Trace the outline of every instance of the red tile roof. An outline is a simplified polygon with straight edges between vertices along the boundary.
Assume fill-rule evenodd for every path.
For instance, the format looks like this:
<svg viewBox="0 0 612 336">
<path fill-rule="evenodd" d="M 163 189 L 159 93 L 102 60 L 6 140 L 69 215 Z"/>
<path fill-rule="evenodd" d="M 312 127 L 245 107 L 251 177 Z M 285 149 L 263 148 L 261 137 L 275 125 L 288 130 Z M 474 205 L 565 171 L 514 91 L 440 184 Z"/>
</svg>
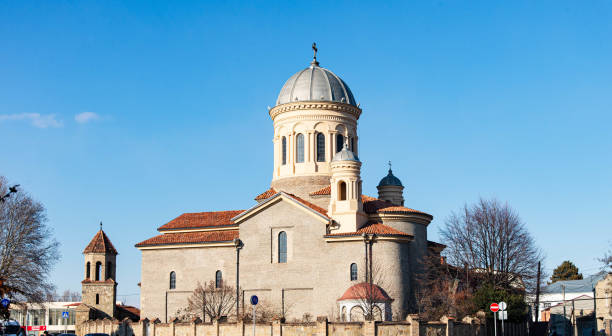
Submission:
<svg viewBox="0 0 612 336">
<path fill-rule="evenodd" d="M 292 194 L 286 193 L 290 196 L 299 202 L 308 207 L 325 216 L 328 217 L 327 214 L 327 210 L 318 206 L 299 197 Z"/>
<path fill-rule="evenodd" d="M 140 314 L 140 309 L 137 308 L 133 306 L 123 305 L 116 304 L 116 308 L 124 310 L 132 314 L 139 316 Z"/>
<path fill-rule="evenodd" d="M 388 295 L 382 288 L 375 284 L 370 287 L 370 283 L 363 282 L 352 286 L 338 299 L 338 301 L 347 300 L 359 300 L 372 298 L 375 301 L 393 301 Z"/>
<path fill-rule="evenodd" d="M 103 253 L 116 255 L 118 254 L 116 250 L 110 240 L 101 228 L 93 238 L 87 246 L 83 252 L 84 253 Z"/>
<path fill-rule="evenodd" d="M 258 201 L 267 199 L 276 194 L 278 192 L 273 188 L 271 188 L 266 191 L 262 193 L 255 197 L 255 200 Z"/>
<path fill-rule="evenodd" d="M 227 242 L 239 237 L 239 230 L 226 230 L 224 231 L 201 231 L 197 232 L 175 233 L 162 234 L 146 240 L 135 245 L 137 247 L 162 245 L 185 244 L 207 243 L 220 242 Z"/>
<path fill-rule="evenodd" d="M 364 195 L 362 195 L 362 199 L 364 211 L 369 214 L 374 213 L 400 212 L 420 214 L 433 218 L 430 214 L 406 207 L 393 205 L 391 202 Z"/>
<path fill-rule="evenodd" d="M 374 234 L 382 236 L 399 236 L 412 237 L 413 235 L 403 232 L 381 223 L 370 223 L 355 232 L 334 233 L 326 235 L 326 237 L 349 236 L 359 236 L 365 233 L 368 234 Z"/>
<path fill-rule="evenodd" d="M 237 225 L 230 219 L 245 211 L 243 210 L 230 210 L 228 211 L 205 212 L 193 213 L 185 213 L 162 226 L 157 229 L 161 231 L 192 228 L 216 227 Z"/>
<path fill-rule="evenodd" d="M 331 195 L 331 185 L 330 185 L 323 188 L 313 192 L 309 193 L 310 196 L 330 195 Z"/>
</svg>

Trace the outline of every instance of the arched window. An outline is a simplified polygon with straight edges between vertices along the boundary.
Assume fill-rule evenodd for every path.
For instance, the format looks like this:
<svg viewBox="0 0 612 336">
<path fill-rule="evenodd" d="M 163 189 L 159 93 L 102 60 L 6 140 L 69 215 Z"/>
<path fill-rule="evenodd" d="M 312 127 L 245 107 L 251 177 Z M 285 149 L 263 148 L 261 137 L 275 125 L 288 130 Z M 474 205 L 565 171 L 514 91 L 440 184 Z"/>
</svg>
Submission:
<svg viewBox="0 0 612 336">
<path fill-rule="evenodd" d="M 342 150 L 344 143 L 344 136 L 341 134 L 337 134 L 336 137 L 336 152 L 338 152 Z"/>
<path fill-rule="evenodd" d="M 285 165 L 287 161 L 287 142 L 286 137 L 282 137 L 281 146 L 282 146 L 281 151 L 282 161 L 282 165 Z"/>
<path fill-rule="evenodd" d="M 351 137 L 350 140 L 350 150 L 354 152 L 355 152 L 354 141 L 354 137 Z"/>
<path fill-rule="evenodd" d="M 347 199 L 347 187 L 345 182 L 344 181 L 340 181 L 338 185 L 338 200 L 342 201 Z"/>
<path fill-rule="evenodd" d="M 350 266 L 350 280 L 353 281 L 357 280 L 358 274 L 357 264 L 356 263 L 352 263 Z"/>
<path fill-rule="evenodd" d="M 300 163 L 304 162 L 304 135 L 300 133 L 300 134 L 297 135 L 296 140 L 296 163 Z"/>
<path fill-rule="evenodd" d="M 170 274 L 169 281 L 169 288 L 171 289 L 175 289 L 176 287 L 176 275 L 174 271 L 173 270 Z"/>
<path fill-rule="evenodd" d="M 325 162 L 325 135 L 322 133 L 317 133 L 316 140 L 317 147 L 316 150 L 316 158 L 317 162 Z"/>
<path fill-rule="evenodd" d="M 95 281 L 100 281 L 101 277 L 102 266 L 100 261 L 96 263 L 96 268 L 95 273 L 96 271 L 95 277 Z"/>
<path fill-rule="evenodd" d="M 99 294 L 96 294 L 96 305 L 98 305 L 100 301 L 99 298 Z"/>
<path fill-rule="evenodd" d="M 91 273 L 90 267 L 91 269 L 91 263 L 89 262 L 87 262 L 86 267 L 86 277 L 88 280 L 91 276 L 90 271 Z"/>
<path fill-rule="evenodd" d="M 217 270 L 215 274 L 215 287 L 217 288 L 221 288 L 222 284 L 222 272 L 219 270 Z"/>
<path fill-rule="evenodd" d="M 112 262 L 108 262 L 107 264 L 107 268 L 106 277 L 107 279 L 111 279 L 112 277 Z"/>
<path fill-rule="evenodd" d="M 278 262 L 281 263 L 286 263 L 287 261 L 287 235 L 285 231 L 281 231 L 278 236 Z"/>
</svg>

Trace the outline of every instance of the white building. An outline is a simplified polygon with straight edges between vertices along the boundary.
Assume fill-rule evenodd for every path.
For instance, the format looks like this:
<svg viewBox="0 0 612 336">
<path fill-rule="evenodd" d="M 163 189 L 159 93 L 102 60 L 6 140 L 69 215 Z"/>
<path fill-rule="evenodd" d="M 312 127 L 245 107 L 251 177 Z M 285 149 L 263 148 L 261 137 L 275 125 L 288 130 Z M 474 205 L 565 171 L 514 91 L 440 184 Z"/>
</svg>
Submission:
<svg viewBox="0 0 612 336">
<path fill-rule="evenodd" d="M 23 305 L 17 304 L 12 304 L 10 308 L 10 318 L 19 322 L 21 326 L 25 327 L 27 331 L 27 335 L 37 336 L 46 331 L 50 333 L 74 333 L 75 329 L 75 308 L 81 303 L 77 302 L 46 302 L 41 304 L 29 303 Z M 64 318 L 62 314 L 68 312 L 68 318 Z"/>
</svg>

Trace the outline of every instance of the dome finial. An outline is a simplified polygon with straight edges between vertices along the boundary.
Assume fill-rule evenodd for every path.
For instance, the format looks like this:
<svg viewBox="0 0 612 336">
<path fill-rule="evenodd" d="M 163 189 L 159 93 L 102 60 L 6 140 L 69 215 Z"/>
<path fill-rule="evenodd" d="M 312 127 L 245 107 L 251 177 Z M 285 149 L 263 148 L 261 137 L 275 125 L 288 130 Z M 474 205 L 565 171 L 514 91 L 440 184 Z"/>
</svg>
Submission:
<svg viewBox="0 0 612 336">
<path fill-rule="evenodd" d="M 312 60 L 311 65 L 318 66 L 319 64 L 319 62 L 317 60 L 317 54 L 318 50 L 316 46 L 316 42 L 313 42 L 312 46 L 313 52 L 313 62 Z"/>
<path fill-rule="evenodd" d="M 102 227 L 103 225 L 101 220 L 100 225 L 100 230 L 102 230 Z"/>
<path fill-rule="evenodd" d="M 389 169 L 389 173 L 393 172 L 392 171 L 392 165 L 391 161 L 388 161 Z"/>
</svg>

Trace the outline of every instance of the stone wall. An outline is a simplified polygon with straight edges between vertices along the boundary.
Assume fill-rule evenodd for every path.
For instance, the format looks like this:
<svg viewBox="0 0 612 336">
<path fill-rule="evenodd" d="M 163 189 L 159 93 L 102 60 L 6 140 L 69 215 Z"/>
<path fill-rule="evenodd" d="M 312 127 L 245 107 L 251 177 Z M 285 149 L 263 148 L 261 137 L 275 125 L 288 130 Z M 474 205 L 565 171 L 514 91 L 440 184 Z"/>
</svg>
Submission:
<svg viewBox="0 0 612 336">
<path fill-rule="evenodd" d="M 255 327 L 255 336 L 393 336 L 397 335 L 416 336 L 484 336 L 485 327 L 479 324 L 462 324 L 450 319 L 446 322 L 422 323 L 416 318 L 409 316 L 406 322 L 328 322 L 327 317 L 319 317 L 315 323 L 283 323 L 276 321 L 269 323 L 257 323 Z M 248 322 L 229 323 L 221 322 L 203 323 L 199 320 L 185 323 L 176 321 L 168 323 L 162 323 L 157 319 L 153 321 L 145 320 L 140 322 L 122 321 L 106 319 L 102 320 L 89 320 L 77 327 L 77 336 L 83 336 L 89 333 L 104 333 L 114 336 L 253 336 L 253 325 Z"/>
</svg>

